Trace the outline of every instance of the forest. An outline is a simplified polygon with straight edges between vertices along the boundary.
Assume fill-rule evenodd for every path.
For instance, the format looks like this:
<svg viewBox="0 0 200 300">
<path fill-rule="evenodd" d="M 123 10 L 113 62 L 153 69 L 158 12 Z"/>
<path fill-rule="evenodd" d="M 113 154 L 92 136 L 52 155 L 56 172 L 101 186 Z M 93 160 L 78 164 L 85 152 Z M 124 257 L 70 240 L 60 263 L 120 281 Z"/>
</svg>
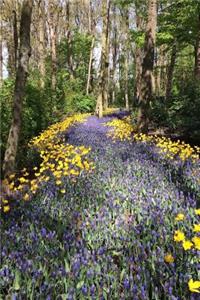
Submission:
<svg viewBox="0 0 200 300">
<path fill-rule="evenodd" d="M 0 300 L 166 300 L 200 300 L 200 0 L 0 0 L 0 114 L 1 118 L 0 137 Z"/>
</svg>

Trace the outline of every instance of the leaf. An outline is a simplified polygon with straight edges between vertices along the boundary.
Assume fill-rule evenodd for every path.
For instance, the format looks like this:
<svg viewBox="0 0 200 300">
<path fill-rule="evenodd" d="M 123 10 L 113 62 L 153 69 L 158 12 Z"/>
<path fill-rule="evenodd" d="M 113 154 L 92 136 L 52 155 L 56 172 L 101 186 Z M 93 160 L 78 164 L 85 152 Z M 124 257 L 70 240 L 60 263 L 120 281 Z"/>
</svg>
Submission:
<svg viewBox="0 0 200 300">
<path fill-rule="evenodd" d="M 70 268 L 69 264 L 66 259 L 64 259 L 65 265 L 65 270 L 68 274 L 70 272 Z"/>
<path fill-rule="evenodd" d="M 76 288 L 79 289 L 84 285 L 84 280 L 80 281 L 77 285 Z"/>
<path fill-rule="evenodd" d="M 20 274 L 18 270 L 16 270 L 15 275 L 15 277 L 13 285 L 14 290 L 18 291 L 20 288 Z"/>
<path fill-rule="evenodd" d="M 124 269 L 123 269 L 120 275 L 120 281 L 122 281 L 126 270 Z"/>
</svg>

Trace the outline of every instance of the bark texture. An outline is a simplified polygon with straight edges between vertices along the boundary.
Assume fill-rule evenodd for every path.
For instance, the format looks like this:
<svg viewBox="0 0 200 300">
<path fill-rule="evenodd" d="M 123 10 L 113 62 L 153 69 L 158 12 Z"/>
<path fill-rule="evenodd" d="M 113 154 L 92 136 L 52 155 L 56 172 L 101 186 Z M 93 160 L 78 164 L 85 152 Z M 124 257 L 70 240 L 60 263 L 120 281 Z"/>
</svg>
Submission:
<svg viewBox="0 0 200 300">
<path fill-rule="evenodd" d="M 103 0 L 102 3 L 102 12 L 103 24 L 102 35 L 101 44 L 102 48 L 101 55 L 100 69 L 99 80 L 99 93 L 97 99 L 96 110 L 96 114 L 97 114 L 99 118 L 103 116 L 103 109 L 106 102 L 108 93 L 106 89 L 107 89 L 108 71 L 109 64 L 108 57 L 108 34 L 109 20 L 110 0 Z"/>
<path fill-rule="evenodd" d="M 3 36 L 2 27 L 2 23 L 0 20 L 0 88 L 2 87 L 3 81 Z M 1 14 L 0 16 L 1 18 Z"/>
<path fill-rule="evenodd" d="M 173 76 L 175 66 L 177 51 L 177 47 L 176 42 L 174 42 L 171 53 L 170 65 L 169 65 L 167 73 L 167 77 L 166 92 L 166 100 L 170 99 L 170 98 L 172 94 L 172 90 Z"/>
<path fill-rule="evenodd" d="M 41 0 L 39 6 L 39 45 L 38 49 L 39 55 L 39 63 L 40 81 L 40 87 L 43 88 L 44 88 L 45 82 L 45 76 L 46 72 L 45 65 L 45 52 L 46 54 L 45 47 L 45 11 L 44 2 L 45 1 Z"/>
<path fill-rule="evenodd" d="M 198 16 L 198 23 L 199 27 L 196 41 L 195 50 L 195 77 L 199 82 L 200 78 L 200 13 Z"/>
<path fill-rule="evenodd" d="M 33 0 L 24 0 L 22 6 L 21 18 L 20 27 L 20 46 L 18 60 L 18 64 L 16 74 L 14 95 L 13 104 L 13 113 L 12 122 L 9 133 L 5 155 L 3 165 L 4 178 L 14 171 L 19 138 L 20 134 L 21 124 L 22 109 L 23 101 L 25 90 L 25 86 L 28 73 L 28 68 L 29 58 L 31 53 L 30 40 L 30 32 L 31 20 L 32 12 Z"/>
<path fill-rule="evenodd" d="M 50 35 L 51 53 L 51 60 L 52 64 L 51 77 L 51 85 L 53 90 L 55 90 L 56 86 L 56 82 L 57 64 L 57 53 L 56 49 L 57 35 L 56 24 L 57 26 L 57 21 L 55 18 L 56 14 L 58 18 L 58 16 L 56 13 L 54 5 L 55 3 L 52 1 L 50 1 L 49 4 L 49 27 Z"/>
<path fill-rule="evenodd" d="M 154 56 L 155 40 L 157 20 L 157 0 L 149 0 L 148 9 L 148 18 L 145 36 L 144 53 L 144 57 L 142 65 L 141 88 L 141 93 L 139 101 L 139 105 L 138 118 L 137 128 L 139 132 L 147 132 L 148 130 L 149 116 L 148 118 L 149 105 L 152 98 L 152 77 L 154 61 Z"/>
<path fill-rule="evenodd" d="M 135 68 L 136 73 L 135 86 L 135 98 L 137 102 L 139 101 L 141 89 L 141 83 L 142 65 L 142 50 L 140 46 L 136 45 L 135 52 Z M 142 21 L 138 11 L 138 9 L 136 6 L 136 26 L 138 31 L 141 31 L 142 29 Z"/>
</svg>

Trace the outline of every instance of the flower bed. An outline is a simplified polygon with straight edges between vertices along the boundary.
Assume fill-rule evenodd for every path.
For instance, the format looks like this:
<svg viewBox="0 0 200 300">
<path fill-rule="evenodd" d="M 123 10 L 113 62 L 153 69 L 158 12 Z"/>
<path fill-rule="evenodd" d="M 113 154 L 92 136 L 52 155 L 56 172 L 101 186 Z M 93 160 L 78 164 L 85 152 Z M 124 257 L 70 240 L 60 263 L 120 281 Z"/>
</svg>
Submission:
<svg viewBox="0 0 200 300">
<path fill-rule="evenodd" d="M 96 169 L 92 172 L 81 172 L 74 180 L 69 176 L 62 180 L 65 193 L 61 194 L 59 185 L 55 184 L 55 180 L 49 180 L 34 196 L 34 201 L 27 202 L 18 209 L 11 210 L 3 225 L 4 233 L 1 253 L 2 261 L 0 272 L 1 297 L 15 297 L 19 299 L 118 299 L 152 300 L 156 299 L 173 300 L 191 300 L 198 299 L 199 285 L 199 211 L 196 207 L 196 196 L 187 191 L 183 190 L 177 173 L 172 174 L 171 160 L 167 157 L 168 165 L 159 159 L 160 155 L 152 143 L 143 143 L 132 140 L 112 140 L 108 135 L 110 128 L 102 125 L 108 121 L 113 121 L 109 116 L 99 120 L 95 117 L 89 117 L 86 122 L 78 124 L 70 128 L 67 133 L 67 142 L 75 147 L 92 148 L 88 155 L 88 160 L 93 162 Z"/>
</svg>

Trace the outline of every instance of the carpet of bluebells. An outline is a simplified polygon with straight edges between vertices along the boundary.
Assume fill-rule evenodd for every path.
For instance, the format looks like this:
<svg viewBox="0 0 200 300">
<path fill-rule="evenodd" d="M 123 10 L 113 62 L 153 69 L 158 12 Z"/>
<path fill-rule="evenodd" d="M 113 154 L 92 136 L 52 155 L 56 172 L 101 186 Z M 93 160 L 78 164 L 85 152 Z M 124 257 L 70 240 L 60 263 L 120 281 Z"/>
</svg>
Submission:
<svg viewBox="0 0 200 300">
<path fill-rule="evenodd" d="M 56 134 L 62 130 L 62 135 L 57 143 L 53 140 L 40 150 L 42 162 L 40 166 L 35 168 L 35 178 L 30 180 L 26 178 L 26 169 L 17 181 L 8 183 L 17 194 L 17 200 L 11 202 L 4 198 L 1 229 L 0 299 L 63 299 L 68 300 L 97 299 L 170 300 L 194 300 L 200 299 L 200 185 L 200 162 L 198 156 L 199 147 L 194 150 L 187 146 L 158 138 L 150 140 L 146 137 L 133 134 L 131 125 L 123 111 L 115 114 L 106 116 L 100 120 L 94 116 L 75 119 L 72 126 L 57 127 Z M 36 139 L 32 144 L 49 139 L 51 131 L 43 134 L 43 138 Z"/>
</svg>

